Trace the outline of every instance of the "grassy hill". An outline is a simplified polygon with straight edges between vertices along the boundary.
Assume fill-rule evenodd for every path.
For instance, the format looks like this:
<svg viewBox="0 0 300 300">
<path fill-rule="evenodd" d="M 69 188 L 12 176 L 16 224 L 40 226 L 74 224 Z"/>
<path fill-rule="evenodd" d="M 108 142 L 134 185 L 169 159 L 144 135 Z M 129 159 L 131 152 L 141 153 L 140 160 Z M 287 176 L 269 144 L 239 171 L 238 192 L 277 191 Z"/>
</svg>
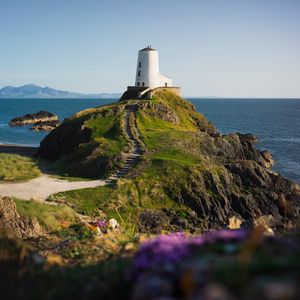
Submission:
<svg viewBox="0 0 300 300">
<path fill-rule="evenodd" d="M 0 236 L 0 248 L 1 274 L 5 274 L 0 284 L 4 299 L 40 299 L 157 299 L 162 297 L 177 298 L 204 295 L 203 291 L 216 290 L 223 298 L 246 299 L 259 298 L 264 288 L 271 296 L 264 299 L 274 299 L 272 292 L 294 299 L 300 294 L 296 284 L 299 274 L 299 238 L 291 235 L 295 225 L 299 219 L 300 187 L 272 171 L 272 159 L 269 152 L 255 149 L 255 136 L 247 134 L 220 135 L 212 124 L 187 101 L 167 91 L 162 91 L 149 101 L 133 99 L 83 111 L 65 121 L 45 138 L 39 150 L 39 156 L 55 169 L 68 177 L 103 178 L 122 166 L 132 148 L 132 142 L 126 130 L 128 120 L 131 124 L 132 134 L 142 150 L 139 162 L 131 166 L 129 172 L 115 184 L 61 193 L 51 196 L 50 201 L 57 201 L 59 205 L 14 199 L 20 219 L 13 210 L 14 218 L 4 210 L 5 221 L 1 225 L 13 231 L 26 224 L 33 225 L 35 219 L 42 227 L 45 235 L 23 241 Z M 108 220 L 112 217 L 116 218 L 121 226 L 113 231 L 106 226 L 98 236 L 95 232 L 93 222 Z M 280 229 L 279 235 L 290 234 L 294 239 L 264 237 L 272 231 L 270 227 L 275 231 Z M 203 233 L 208 230 L 227 227 L 236 229 L 241 221 L 246 229 L 234 231 L 222 230 Z M 283 292 L 274 290 L 274 282 Z M 3 198 L 2 203 L 8 203 L 13 200 Z M 129 107 L 134 114 L 127 118 Z M 179 233 L 167 234 L 172 231 L 184 231 Z"/>
<path fill-rule="evenodd" d="M 236 216 L 242 220 L 254 222 L 260 216 L 271 216 L 274 224 L 282 226 L 286 218 L 296 218 L 295 210 L 289 210 L 288 207 L 296 207 L 300 198 L 296 185 L 270 170 L 269 156 L 256 150 L 253 136 L 240 134 L 221 136 L 211 122 L 195 110 L 191 103 L 166 90 L 158 93 L 150 100 L 130 100 L 80 112 L 66 121 L 49 135 L 41 144 L 38 156 L 51 161 L 68 175 L 95 178 L 105 177 L 123 164 L 127 153 L 130 148 L 124 130 L 124 115 L 127 105 L 134 105 L 136 109 L 136 123 L 144 152 L 138 165 L 130 170 L 126 178 L 119 180 L 116 186 L 108 186 L 62 193 L 52 196 L 52 200 L 62 200 L 74 206 L 77 211 L 85 214 L 97 216 L 100 211 L 117 218 L 132 232 L 188 229 L 201 231 L 210 228 L 225 226 L 231 216 Z"/>
</svg>

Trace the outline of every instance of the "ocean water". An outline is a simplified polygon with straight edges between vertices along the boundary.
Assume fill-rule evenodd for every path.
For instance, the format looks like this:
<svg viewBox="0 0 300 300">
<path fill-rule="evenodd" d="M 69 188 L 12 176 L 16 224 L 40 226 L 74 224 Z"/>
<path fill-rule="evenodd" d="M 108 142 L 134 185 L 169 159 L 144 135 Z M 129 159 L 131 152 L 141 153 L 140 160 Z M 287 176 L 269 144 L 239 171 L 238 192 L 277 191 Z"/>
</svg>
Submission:
<svg viewBox="0 0 300 300">
<path fill-rule="evenodd" d="M 300 183 L 300 99 L 203 99 L 190 98 L 190 100 L 195 106 L 198 111 L 203 113 L 208 119 L 212 121 L 222 134 L 227 134 L 233 132 L 251 133 L 256 135 L 259 140 L 257 147 L 262 150 L 267 149 L 271 151 L 276 162 L 274 169 L 282 174 L 286 177 Z M 38 146 L 47 133 L 43 132 L 34 132 L 29 130 L 29 126 L 23 127 L 9 127 L 8 122 L 14 117 L 36 112 L 40 110 L 45 110 L 58 115 L 61 120 L 72 115 L 81 110 L 88 108 L 107 104 L 117 100 L 111 99 L 88 99 L 84 100 L 78 99 L 0 99 L 0 144 L 14 144 Z"/>
</svg>

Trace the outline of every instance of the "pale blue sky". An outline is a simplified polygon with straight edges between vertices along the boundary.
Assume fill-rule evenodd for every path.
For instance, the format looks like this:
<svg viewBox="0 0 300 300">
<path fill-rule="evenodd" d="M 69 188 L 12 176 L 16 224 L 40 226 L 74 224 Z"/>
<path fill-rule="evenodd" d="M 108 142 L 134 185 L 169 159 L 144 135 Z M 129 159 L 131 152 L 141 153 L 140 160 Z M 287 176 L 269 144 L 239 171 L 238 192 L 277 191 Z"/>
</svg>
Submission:
<svg viewBox="0 0 300 300">
<path fill-rule="evenodd" d="M 176 85 L 182 86 L 184 96 L 266 97 L 300 97 L 300 0 L 168 0 L 106 0 L 0 0 L 0 88 L 6 85 L 21 85 L 29 83 L 80 92 L 122 92 L 127 86 L 134 83 L 137 51 L 149 44 L 159 51 L 161 73 L 170 76 Z"/>
</svg>

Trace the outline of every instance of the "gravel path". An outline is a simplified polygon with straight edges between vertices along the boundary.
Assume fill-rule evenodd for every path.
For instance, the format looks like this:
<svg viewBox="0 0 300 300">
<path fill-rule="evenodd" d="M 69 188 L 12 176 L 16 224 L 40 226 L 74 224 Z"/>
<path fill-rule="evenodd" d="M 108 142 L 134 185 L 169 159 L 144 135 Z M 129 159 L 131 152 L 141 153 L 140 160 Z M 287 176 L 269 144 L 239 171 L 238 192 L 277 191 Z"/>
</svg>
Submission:
<svg viewBox="0 0 300 300">
<path fill-rule="evenodd" d="M 139 133 L 136 123 L 136 118 L 135 113 L 136 109 L 135 105 L 131 105 L 126 108 L 124 124 L 124 129 L 130 144 L 131 148 L 130 152 L 123 166 L 114 172 L 110 177 L 105 180 L 81 181 L 70 181 L 58 179 L 43 173 L 40 177 L 25 182 L 13 183 L 4 182 L 6 183 L 0 183 L 0 195 L 3 196 L 15 197 L 21 199 L 28 200 L 32 199 L 44 201 L 51 195 L 57 193 L 66 191 L 97 187 L 115 183 L 119 179 L 127 174 L 132 167 L 137 164 L 142 152 L 142 150 L 139 141 L 135 138 L 135 134 Z M 14 153 L 17 153 L 17 149 L 15 149 Z"/>
</svg>

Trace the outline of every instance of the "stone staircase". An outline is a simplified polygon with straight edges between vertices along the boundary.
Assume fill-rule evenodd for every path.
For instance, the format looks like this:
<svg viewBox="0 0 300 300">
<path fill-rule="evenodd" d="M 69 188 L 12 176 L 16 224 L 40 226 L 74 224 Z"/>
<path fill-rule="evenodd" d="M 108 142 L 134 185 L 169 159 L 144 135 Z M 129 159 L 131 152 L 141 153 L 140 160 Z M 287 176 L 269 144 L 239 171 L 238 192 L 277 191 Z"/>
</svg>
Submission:
<svg viewBox="0 0 300 300">
<path fill-rule="evenodd" d="M 142 154 L 143 150 L 140 144 L 140 141 L 135 137 L 134 132 L 138 134 L 139 132 L 136 121 L 136 109 L 137 111 L 136 105 L 133 104 L 126 107 L 124 127 L 124 131 L 129 141 L 130 146 L 130 150 L 128 155 L 122 167 L 116 170 L 111 176 L 106 179 L 106 184 L 116 184 L 117 180 L 125 176 L 129 171 L 131 169 L 137 164 Z"/>
</svg>

